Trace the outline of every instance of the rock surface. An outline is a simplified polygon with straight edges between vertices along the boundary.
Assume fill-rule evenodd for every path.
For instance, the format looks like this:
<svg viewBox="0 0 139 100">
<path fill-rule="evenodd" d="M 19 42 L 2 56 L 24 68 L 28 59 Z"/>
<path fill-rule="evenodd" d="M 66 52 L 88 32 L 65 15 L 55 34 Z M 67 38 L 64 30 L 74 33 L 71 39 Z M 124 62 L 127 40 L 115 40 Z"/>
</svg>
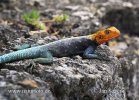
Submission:
<svg viewBox="0 0 139 100">
<path fill-rule="evenodd" d="M 41 98 L 45 98 L 45 100 L 95 100 L 93 99 L 108 100 L 110 99 L 115 100 L 126 100 L 125 91 L 125 90 L 122 78 L 118 77 L 120 71 L 121 73 L 121 68 L 120 61 L 115 57 L 113 55 L 107 46 L 103 45 L 97 48 L 99 49 L 97 51 L 101 52 L 105 52 L 108 56 L 112 56 L 111 61 L 102 61 L 94 59 L 95 60 L 83 59 L 79 56 L 76 56 L 72 58 L 65 57 L 61 58 L 55 58 L 54 61 L 53 65 L 41 65 L 37 64 L 34 69 L 30 68 L 26 68 L 27 72 L 18 72 L 14 70 L 15 64 L 17 63 L 13 63 L 5 65 L 8 68 L 13 67 L 13 70 L 5 69 L 1 69 L 0 76 L 1 74 L 1 80 L 0 85 L 5 87 L 4 91 L 1 91 L 1 98 L 6 98 L 8 97 L 12 99 L 13 98 L 17 99 L 18 98 L 22 99 L 22 98 L 25 94 L 27 96 L 23 99 L 25 100 L 27 99 L 32 100 L 37 100 Z M 20 90 L 20 92 L 27 92 L 25 91 L 26 89 L 33 90 L 34 88 L 35 86 L 36 91 L 41 91 L 44 93 L 29 93 L 31 94 L 25 93 L 10 93 L 16 90 Z M 21 82 L 25 80 L 34 80 L 32 84 L 32 81 L 23 82 Z M 34 73 L 37 77 L 31 75 L 28 73 Z M 21 66 L 17 64 L 18 67 L 24 67 L 23 65 Z M 5 97 L 4 93 L 5 94 L 10 91 Z"/>
</svg>

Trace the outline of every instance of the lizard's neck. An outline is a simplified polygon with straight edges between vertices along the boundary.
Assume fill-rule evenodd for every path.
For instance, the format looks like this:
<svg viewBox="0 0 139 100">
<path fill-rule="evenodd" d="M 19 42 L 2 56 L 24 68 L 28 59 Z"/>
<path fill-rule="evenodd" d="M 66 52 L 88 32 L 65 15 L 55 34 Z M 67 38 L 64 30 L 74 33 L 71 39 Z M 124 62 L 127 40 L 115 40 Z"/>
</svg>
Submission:
<svg viewBox="0 0 139 100">
<path fill-rule="evenodd" d="M 90 35 L 88 35 L 87 38 L 93 41 L 95 41 L 96 33 Z"/>
</svg>

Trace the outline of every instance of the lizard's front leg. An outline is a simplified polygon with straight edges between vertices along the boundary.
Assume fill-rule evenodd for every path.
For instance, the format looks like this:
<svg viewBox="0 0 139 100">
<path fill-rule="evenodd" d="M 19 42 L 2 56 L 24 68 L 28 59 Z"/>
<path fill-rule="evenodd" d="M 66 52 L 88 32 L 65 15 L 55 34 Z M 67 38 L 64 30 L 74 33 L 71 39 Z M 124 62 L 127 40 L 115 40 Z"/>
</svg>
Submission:
<svg viewBox="0 0 139 100">
<path fill-rule="evenodd" d="M 93 46 L 89 46 L 84 52 L 83 57 L 86 58 L 91 59 L 95 59 L 106 60 L 110 60 L 108 56 L 99 54 L 96 54 L 94 53 L 95 49 Z"/>
</svg>

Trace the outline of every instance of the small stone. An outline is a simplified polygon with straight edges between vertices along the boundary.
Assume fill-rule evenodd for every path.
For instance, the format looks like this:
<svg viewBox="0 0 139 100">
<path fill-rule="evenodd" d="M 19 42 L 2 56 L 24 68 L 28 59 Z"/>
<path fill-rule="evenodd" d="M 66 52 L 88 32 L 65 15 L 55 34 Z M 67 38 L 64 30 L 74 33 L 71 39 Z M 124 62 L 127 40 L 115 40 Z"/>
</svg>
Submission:
<svg viewBox="0 0 139 100">
<path fill-rule="evenodd" d="M 100 23 L 99 22 L 95 22 L 93 23 L 97 26 L 100 26 Z"/>
<path fill-rule="evenodd" d="M 69 67 L 65 64 L 62 64 L 63 67 Z"/>
<path fill-rule="evenodd" d="M 48 73 L 52 73 L 54 71 L 50 69 L 47 70 Z"/>
<path fill-rule="evenodd" d="M 38 39 L 37 44 L 41 44 L 40 45 L 45 43 L 45 41 L 43 40 L 39 40 Z"/>
<path fill-rule="evenodd" d="M 6 82 L 5 81 L 1 81 L 0 83 L 0 87 L 2 87 L 6 86 Z"/>
<path fill-rule="evenodd" d="M 132 8 L 133 6 L 134 5 L 130 2 L 123 2 L 123 6 L 126 7 Z"/>
<path fill-rule="evenodd" d="M 18 43 L 22 43 L 26 41 L 27 40 L 23 37 L 18 38 L 17 40 L 13 40 Z"/>
<path fill-rule="evenodd" d="M 13 75 L 17 73 L 18 72 L 14 70 L 10 70 L 10 74 Z"/>
<path fill-rule="evenodd" d="M 135 54 L 139 55 L 139 49 L 134 51 L 135 53 Z"/>
<path fill-rule="evenodd" d="M 122 50 L 124 50 L 128 48 L 127 44 L 124 42 L 119 42 L 118 45 L 117 49 L 118 48 Z"/>
<path fill-rule="evenodd" d="M 79 6 L 66 6 L 65 9 L 69 10 L 73 10 L 74 11 L 79 9 L 81 7 Z"/>
<path fill-rule="evenodd" d="M 126 49 L 128 48 L 127 44 L 124 42 L 120 42 L 112 41 L 114 42 L 109 42 L 109 46 L 112 51 L 117 57 L 121 57 L 123 53 L 125 50 Z"/>
<path fill-rule="evenodd" d="M 51 41 L 55 41 L 59 39 L 55 36 L 48 36 L 43 39 L 49 41 L 47 40 Z"/>
<path fill-rule="evenodd" d="M 72 57 L 75 59 L 82 59 L 82 57 L 78 55 L 76 56 Z"/>
<path fill-rule="evenodd" d="M 133 65 L 136 65 L 137 63 L 137 58 L 136 58 L 131 61 Z"/>
<path fill-rule="evenodd" d="M 1 69 L 1 73 L 6 73 L 10 71 L 7 69 Z"/>
<path fill-rule="evenodd" d="M 84 11 L 79 11 L 75 12 L 71 15 L 76 16 L 81 18 L 81 20 L 88 20 L 89 18 L 93 18 L 94 16 L 94 14 L 90 12 Z"/>
</svg>

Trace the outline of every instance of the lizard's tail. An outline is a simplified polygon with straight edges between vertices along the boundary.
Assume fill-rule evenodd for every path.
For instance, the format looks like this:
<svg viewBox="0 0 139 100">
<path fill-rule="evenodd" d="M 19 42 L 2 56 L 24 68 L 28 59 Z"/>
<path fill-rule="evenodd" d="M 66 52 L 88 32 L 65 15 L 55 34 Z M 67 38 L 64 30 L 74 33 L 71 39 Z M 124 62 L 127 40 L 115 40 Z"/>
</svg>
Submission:
<svg viewBox="0 0 139 100">
<path fill-rule="evenodd" d="M 30 48 L 22 50 L 17 51 L 2 55 L 1 57 L 0 55 L 0 65 L 2 63 L 6 63 L 16 61 L 25 59 L 29 59 L 38 58 L 40 56 L 41 52 L 41 50 L 37 48 L 33 47 L 34 48 Z"/>
</svg>

